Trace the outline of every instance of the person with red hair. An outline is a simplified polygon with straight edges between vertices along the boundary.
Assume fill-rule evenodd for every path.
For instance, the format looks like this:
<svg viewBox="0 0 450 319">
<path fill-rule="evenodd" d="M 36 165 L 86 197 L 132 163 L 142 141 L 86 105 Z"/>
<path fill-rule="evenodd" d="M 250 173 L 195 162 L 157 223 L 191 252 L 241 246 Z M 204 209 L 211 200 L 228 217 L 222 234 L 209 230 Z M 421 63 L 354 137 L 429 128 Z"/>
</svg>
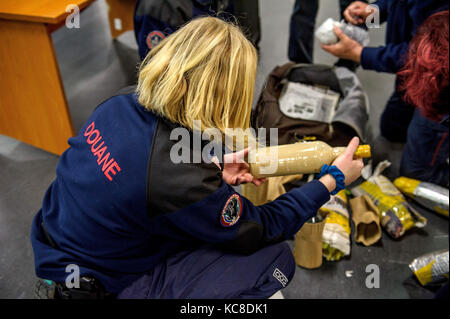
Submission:
<svg viewBox="0 0 450 319">
<path fill-rule="evenodd" d="M 399 91 L 404 93 L 404 101 L 417 107 L 407 133 L 407 141 L 403 153 L 400 168 L 401 175 L 445 186 L 449 186 L 449 139 L 448 135 L 449 115 L 449 11 L 447 10 L 432 15 L 420 26 L 409 47 L 407 62 L 398 74 L 400 81 Z"/>
<path fill-rule="evenodd" d="M 385 46 L 363 46 L 343 33 L 337 26 L 333 29 L 339 39 L 338 43 L 330 45 L 321 45 L 324 50 L 341 59 L 347 59 L 359 63 L 364 70 L 371 70 L 379 72 L 397 73 L 405 66 L 405 59 L 412 39 L 426 19 L 432 15 L 449 9 L 448 0 L 378 0 L 370 4 L 359 1 L 354 1 L 349 5 L 344 13 L 346 20 L 354 25 L 371 22 L 372 18 L 378 16 L 381 23 L 387 22 Z M 395 90 L 387 102 L 380 119 L 380 130 L 381 136 L 394 143 L 405 143 L 407 139 L 407 130 L 414 114 L 414 107 L 404 101 L 399 90 L 398 77 L 395 82 Z"/>
</svg>

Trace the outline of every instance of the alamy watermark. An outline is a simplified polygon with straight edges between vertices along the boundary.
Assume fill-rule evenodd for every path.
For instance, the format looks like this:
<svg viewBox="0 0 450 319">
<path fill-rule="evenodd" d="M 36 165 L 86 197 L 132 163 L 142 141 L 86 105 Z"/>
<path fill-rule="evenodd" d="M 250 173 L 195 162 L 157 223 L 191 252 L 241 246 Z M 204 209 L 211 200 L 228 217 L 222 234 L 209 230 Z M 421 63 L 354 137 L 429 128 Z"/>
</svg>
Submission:
<svg viewBox="0 0 450 319">
<path fill-rule="evenodd" d="M 369 14 L 366 19 L 365 24 L 367 28 L 371 29 L 376 28 L 380 28 L 380 11 L 378 6 L 374 4 L 373 4 L 366 6 L 366 13 L 370 13 Z"/>
<path fill-rule="evenodd" d="M 66 287 L 70 289 L 75 288 L 80 288 L 80 270 L 78 265 L 74 264 L 70 264 L 66 266 L 65 272 L 70 274 L 66 277 L 65 283 Z"/>
<path fill-rule="evenodd" d="M 365 281 L 365 284 L 368 289 L 379 288 L 380 288 L 380 269 L 378 265 L 374 264 L 371 264 L 367 265 L 365 270 L 368 274 Z"/>
<path fill-rule="evenodd" d="M 178 127 L 172 130 L 170 134 L 170 140 L 177 142 L 171 147 L 170 154 L 170 159 L 174 164 L 187 163 L 210 163 L 214 162 L 223 163 L 233 163 L 233 158 L 230 156 L 223 156 L 234 152 L 233 149 L 242 149 L 243 146 L 252 150 L 256 150 L 261 146 L 278 146 L 278 128 L 269 128 L 269 141 L 267 141 L 267 128 L 261 128 L 257 130 L 251 128 L 245 129 L 225 129 L 225 135 L 218 128 L 211 128 L 201 129 L 201 121 L 194 121 L 194 130 L 192 131 L 182 127 Z M 278 149 L 275 147 L 268 147 L 264 153 L 260 154 L 257 161 L 264 164 L 259 171 L 264 174 L 270 174 L 276 172 L 278 165 Z M 249 157 L 247 163 L 253 163 L 255 158 Z M 228 148 L 223 148 L 225 144 Z"/>
<path fill-rule="evenodd" d="M 66 8 L 66 12 L 70 14 L 66 17 L 65 24 L 68 29 L 79 29 L 80 27 L 80 10 L 78 6 L 74 4 L 68 4 Z"/>
<path fill-rule="evenodd" d="M 80 29 L 80 11 L 79 7 L 75 4 L 69 4 L 66 8 L 66 12 L 70 14 L 66 18 L 65 24 L 68 29 Z M 380 12 L 379 7 L 375 4 L 369 4 L 365 9 L 369 14 L 366 19 L 365 24 L 369 29 L 374 28 L 380 28 Z M 116 29 L 121 29 L 122 27 L 118 27 L 116 24 Z M 115 24 L 121 22 L 119 21 L 115 21 Z"/>
</svg>

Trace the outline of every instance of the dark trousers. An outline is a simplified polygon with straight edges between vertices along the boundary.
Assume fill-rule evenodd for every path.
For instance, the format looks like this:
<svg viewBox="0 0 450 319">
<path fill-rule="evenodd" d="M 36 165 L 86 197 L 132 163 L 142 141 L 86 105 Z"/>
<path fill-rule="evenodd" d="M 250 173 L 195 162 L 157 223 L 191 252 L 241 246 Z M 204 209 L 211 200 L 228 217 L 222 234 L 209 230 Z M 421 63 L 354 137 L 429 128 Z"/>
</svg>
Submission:
<svg viewBox="0 0 450 319">
<path fill-rule="evenodd" d="M 400 168 L 400 174 L 404 176 L 448 187 L 449 183 L 449 165 L 448 161 L 449 155 L 449 144 L 448 127 L 436 122 L 429 120 L 422 115 L 419 110 L 416 110 L 408 129 L 407 140 L 403 153 Z"/>
<path fill-rule="evenodd" d="M 290 60 L 297 63 L 313 63 L 314 31 L 315 33 L 315 22 L 319 7 L 318 2 L 320 0 L 296 0 L 290 23 L 290 29 L 288 55 Z M 354 71 L 359 64 L 346 60 L 339 60 L 337 64 L 339 66 L 345 66 Z M 348 6 L 354 0 L 339 0 L 341 19 L 343 19 L 343 13 Z"/>
<path fill-rule="evenodd" d="M 141 277 L 117 296 L 121 299 L 218 299 L 241 298 L 267 298 L 286 286 L 295 274 L 295 264 L 291 250 L 285 242 L 266 247 L 249 256 L 227 253 L 209 246 L 204 246 L 199 249 L 184 251 L 172 256 L 149 272 Z"/>
<path fill-rule="evenodd" d="M 249 39 L 255 46 L 259 51 L 259 44 L 261 37 L 261 29 L 259 11 L 259 0 L 234 0 L 234 14 L 237 18 L 241 27 L 242 27 L 242 31 L 246 34 Z"/>
<path fill-rule="evenodd" d="M 403 94 L 399 92 L 396 85 L 395 90 L 388 101 L 384 110 L 381 116 L 380 123 L 380 129 L 381 135 L 387 139 L 391 142 L 400 143 L 405 143 L 407 139 L 407 131 L 414 114 L 415 107 L 408 104 L 404 102 L 403 98 Z"/>
</svg>

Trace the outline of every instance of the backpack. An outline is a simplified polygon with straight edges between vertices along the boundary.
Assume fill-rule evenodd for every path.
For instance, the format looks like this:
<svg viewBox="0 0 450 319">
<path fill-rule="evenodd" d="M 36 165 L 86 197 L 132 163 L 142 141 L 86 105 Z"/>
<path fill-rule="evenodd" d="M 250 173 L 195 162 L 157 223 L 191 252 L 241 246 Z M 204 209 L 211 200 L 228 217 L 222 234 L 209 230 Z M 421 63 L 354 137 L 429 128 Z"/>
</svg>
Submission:
<svg viewBox="0 0 450 319">
<path fill-rule="evenodd" d="M 304 140 L 317 139 L 325 142 L 332 146 L 346 146 L 354 136 L 358 136 L 363 143 L 368 139 L 369 126 L 368 122 L 369 112 L 369 104 L 368 99 L 356 75 L 347 68 L 313 64 L 300 64 L 289 63 L 276 67 L 269 75 L 255 107 L 252 111 L 251 124 L 254 129 L 263 128 L 278 128 L 278 145 L 289 144 Z M 279 99 L 285 85 L 290 82 L 299 83 L 330 89 L 340 95 L 339 104 L 330 123 L 295 118 L 285 115 L 280 109 Z M 270 140 L 269 130 L 266 130 L 266 141 Z"/>
</svg>

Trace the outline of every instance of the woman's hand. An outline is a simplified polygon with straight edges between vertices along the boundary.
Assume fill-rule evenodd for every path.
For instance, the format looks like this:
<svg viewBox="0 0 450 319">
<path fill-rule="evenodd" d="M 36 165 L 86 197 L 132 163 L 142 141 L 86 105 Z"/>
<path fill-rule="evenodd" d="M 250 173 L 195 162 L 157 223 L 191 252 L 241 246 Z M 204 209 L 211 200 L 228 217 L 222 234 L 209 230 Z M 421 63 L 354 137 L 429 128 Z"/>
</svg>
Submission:
<svg viewBox="0 0 450 319">
<path fill-rule="evenodd" d="M 355 25 L 360 25 L 364 23 L 369 15 L 373 13 L 376 9 L 368 4 L 361 1 L 355 1 L 350 4 L 345 10 L 343 14 L 346 20 L 351 23 Z"/>
<path fill-rule="evenodd" d="M 249 153 L 249 148 L 240 151 L 235 153 L 224 154 L 224 168 L 222 174 L 225 182 L 230 185 L 236 186 L 241 184 L 250 183 L 250 182 L 258 186 L 267 180 L 265 178 L 259 179 L 254 178 L 250 172 L 250 168 L 249 164 L 244 161 L 245 156 Z"/>
<path fill-rule="evenodd" d="M 360 177 L 362 170 L 364 166 L 362 159 L 354 159 L 354 155 L 359 145 L 359 137 L 354 137 L 350 142 L 347 147 L 343 154 L 340 155 L 332 164 L 341 170 L 345 177 L 345 184 L 348 185 L 352 183 Z M 328 189 L 331 193 L 336 187 L 336 183 L 334 179 L 331 175 L 324 175 L 320 180 Z"/>
<path fill-rule="evenodd" d="M 350 142 L 347 147 L 343 154 L 342 154 L 334 161 L 332 165 L 337 166 L 342 172 L 345 176 L 345 184 L 348 185 L 352 183 L 360 177 L 362 170 L 364 166 L 362 158 L 354 159 L 354 155 L 359 145 L 359 137 L 354 137 Z"/>
<path fill-rule="evenodd" d="M 335 26 L 334 31 L 339 39 L 338 43 L 330 45 L 326 45 L 322 44 L 321 46 L 324 50 L 337 57 L 343 59 L 345 59 L 360 63 L 363 47 L 356 41 L 347 36 L 340 28 L 336 27 Z"/>
</svg>

